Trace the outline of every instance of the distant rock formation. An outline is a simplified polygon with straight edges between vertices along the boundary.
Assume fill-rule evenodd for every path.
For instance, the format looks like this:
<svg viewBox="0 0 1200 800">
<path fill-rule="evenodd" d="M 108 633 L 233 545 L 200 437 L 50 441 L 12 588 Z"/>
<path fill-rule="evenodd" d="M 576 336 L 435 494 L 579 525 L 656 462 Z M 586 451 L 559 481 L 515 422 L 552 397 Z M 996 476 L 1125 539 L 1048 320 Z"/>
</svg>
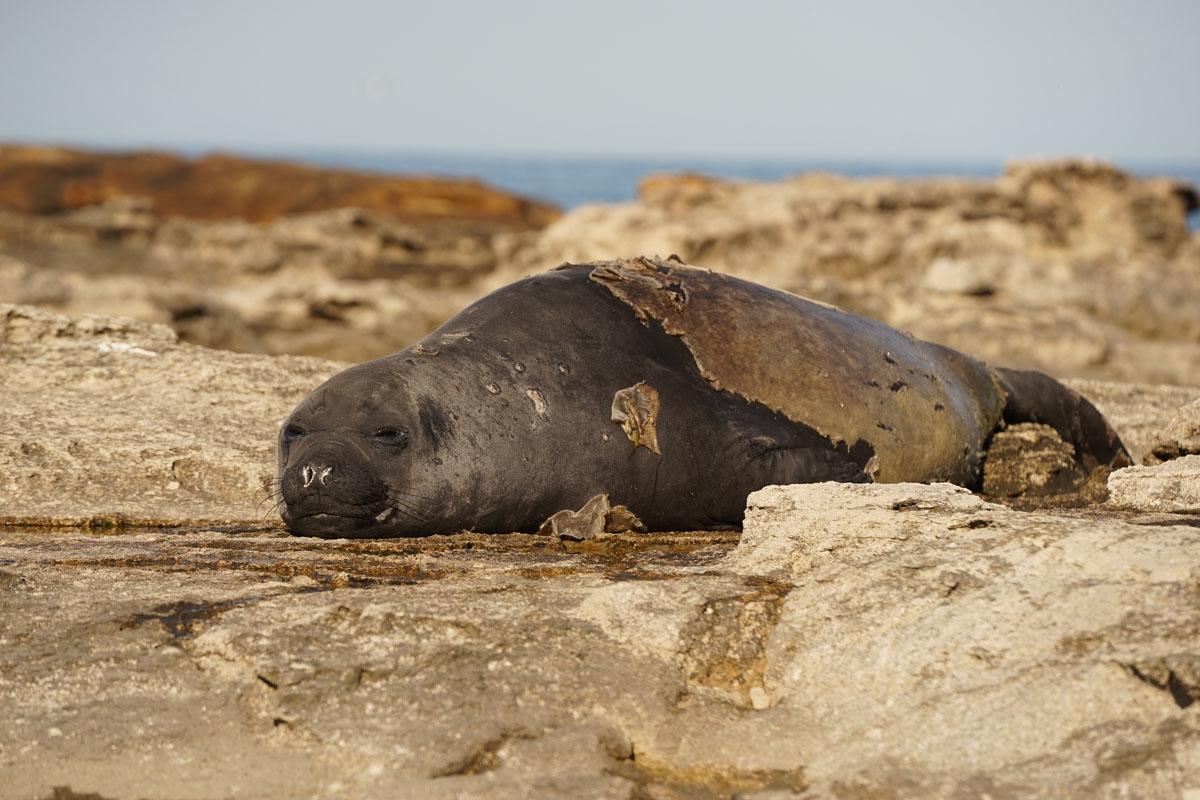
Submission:
<svg viewBox="0 0 1200 800">
<path fill-rule="evenodd" d="M 151 199 L 121 196 L 46 216 L 0 210 L 0 301 L 38 305 L 69 314 L 101 313 L 170 325 L 188 342 L 248 352 L 304 354 L 357 362 L 386 354 L 415 341 L 476 298 L 519 277 L 570 262 L 676 253 L 685 260 L 844 307 L 1001 365 L 1040 369 L 1056 376 L 1145 383 L 1200 384 L 1200 235 L 1188 230 L 1187 213 L 1198 205 L 1195 187 L 1166 179 L 1141 179 L 1096 161 L 1015 164 L 997 179 L 854 180 L 814 173 L 775 183 L 739 183 L 694 175 L 646 177 L 639 202 L 580 207 L 539 231 L 497 220 L 454 217 L 403 220 L 383 211 L 345 208 L 291 214 L 260 223 L 173 218 Z"/>
<path fill-rule="evenodd" d="M 999 364 L 1042 369 L 1057 375 L 1169 383 L 1197 383 L 1200 377 L 1200 236 L 1188 229 L 1187 215 L 1200 204 L 1195 186 L 1168 179 L 1142 179 L 1098 161 L 1061 161 L 1012 164 L 998 179 L 850 179 L 828 174 L 808 174 L 772 184 L 725 181 L 692 174 L 648 176 L 642 183 L 639 202 L 578 208 L 544 230 L 516 259 L 515 272 L 537 271 L 560 263 L 656 254 L 668 255 L 845 307 Z"/>
<path fill-rule="evenodd" d="M 117 197 L 149 197 L 160 216 L 205 220 L 237 218 L 253 222 L 267 222 L 286 215 L 350 207 L 366 209 L 401 220 L 416 221 L 449 219 L 493 222 L 516 229 L 537 229 L 556 219 L 562 212 L 549 204 L 525 198 L 467 179 L 379 175 L 344 169 L 326 169 L 279 161 L 251 160 L 229 155 L 213 155 L 194 160 L 162 152 L 104 153 L 50 147 L 0 146 L 0 208 L 31 214 L 49 214 L 95 205 Z"/>
</svg>

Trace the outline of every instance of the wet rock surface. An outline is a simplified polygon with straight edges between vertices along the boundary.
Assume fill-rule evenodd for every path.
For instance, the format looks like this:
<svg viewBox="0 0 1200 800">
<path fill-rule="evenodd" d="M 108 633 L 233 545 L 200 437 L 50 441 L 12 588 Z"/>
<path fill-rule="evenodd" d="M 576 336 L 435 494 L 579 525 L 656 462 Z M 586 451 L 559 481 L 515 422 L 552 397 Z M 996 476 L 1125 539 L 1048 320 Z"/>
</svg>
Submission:
<svg viewBox="0 0 1200 800">
<path fill-rule="evenodd" d="M 313 541 L 264 530 L 187 528 L 98 532 L 10 527 L 0 532 L 1 703 L 0 763 L 14 797 L 50 797 L 54 786 L 110 798 L 447 797 L 748 798 L 894 796 L 1175 796 L 1200 784 L 1196 596 L 1200 527 L 1063 513 L 1022 513 L 990 505 L 951 485 L 770 487 L 752 496 L 745 534 L 621 534 L 575 545 L 547 537 L 463 535 L 399 541 Z"/>
</svg>

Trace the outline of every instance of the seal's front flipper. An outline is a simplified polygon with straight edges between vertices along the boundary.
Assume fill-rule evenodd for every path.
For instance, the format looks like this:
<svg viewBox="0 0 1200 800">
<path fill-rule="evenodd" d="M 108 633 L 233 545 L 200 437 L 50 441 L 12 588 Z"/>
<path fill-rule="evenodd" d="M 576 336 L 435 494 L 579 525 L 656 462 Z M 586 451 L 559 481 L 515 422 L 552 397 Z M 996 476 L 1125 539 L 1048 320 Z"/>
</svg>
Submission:
<svg viewBox="0 0 1200 800">
<path fill-rule="evenodd" d="M 1074 447 L 1076 459 L 1089 471 L 1101 466 L 1115 469 L 1132 465 L 1133 460 L 1118 435 L 1103 416 L 1087 399 L 1050 377 L 1039 372 L 996 368 L 995 372 L 1006 395 L 1006 404 L 1003 410 L 1004 421 L 1009 424 L 1030 422 L 1048 425 L 1056 430 L 1063 440 Z"/>
<path fill-rule="evenodd" d="M 814 483 L 828 481 L 862 483 L 871 482 L 872 478 L 866 470 L 871 453 L 836 446 L 826 441 L 819 444 L 792 441 L 787 437 L 759 434 L 746 438 L 749 459 L 746 469 L 746 478 L 758 488 L 774 484 Z"/>
<path fill-rule="evenodd" d="M 731 437 L 725 447 L 727 459 L 719 465 L 721 490 L 708 497 L 706 512 L 710 523 L 721 523 L 733 529 L 741 525 L 745 510 L 745 499 L 749 494 L 766 486 L 833 481 L 840 482 L 867 483 L 873 480 L 869 470 L 874 469 L 874 450 L 863 441 L 848 448 L 843 444 L 837 444 L 809 429 L 784 421 L 739 420 L 726 428 Z"/>
</svg>

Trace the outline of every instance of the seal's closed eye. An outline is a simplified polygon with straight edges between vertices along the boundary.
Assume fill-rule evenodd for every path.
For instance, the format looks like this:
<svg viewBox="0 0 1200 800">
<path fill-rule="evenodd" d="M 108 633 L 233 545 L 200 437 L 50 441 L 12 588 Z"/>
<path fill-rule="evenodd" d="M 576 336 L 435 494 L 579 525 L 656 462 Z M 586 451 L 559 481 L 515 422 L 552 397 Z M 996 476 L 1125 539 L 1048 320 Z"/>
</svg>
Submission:
<svg viewBox="0 0 1200 800">
<path fill-rule="evenodd" d="M 283 431 L 283 438 L 284 442 L 290 442 L 305 435 L 306 431 L 300 426 L 293 424 L 288 424 Z"/>
<path fill-rule="evenodd" d="M 382 444 L 397 447 L 402 447 L 408 444 L 409 436 L 407 431 L 401 428 L 389 426 L 377 429 L 371 436 L 372 439 Z"/>
</svg>

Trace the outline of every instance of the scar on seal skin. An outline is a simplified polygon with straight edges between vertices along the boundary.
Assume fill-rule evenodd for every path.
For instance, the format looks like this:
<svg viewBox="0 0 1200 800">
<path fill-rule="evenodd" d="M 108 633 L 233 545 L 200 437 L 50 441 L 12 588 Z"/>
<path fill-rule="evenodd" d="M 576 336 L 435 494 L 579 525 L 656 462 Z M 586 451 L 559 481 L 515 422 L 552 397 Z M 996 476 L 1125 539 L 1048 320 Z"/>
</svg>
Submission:
<svg viewBox="0 0 1200 800">
<path fill-rule="evenodd" d="M 566 266 L 503 287 L 465 309 L 412 348 L 337 373 L 295 408 L 279 432 L 277 481 L 284 523 L 296 534 L 330 537 L 414 536 L 470 530 L 482 532 L 535 531 L 554 516 L 559 529 L 593 531 L 622 506 L 648 530 L 736 529 L 742 522 L 747 494 L 769 484 L 833 481 L 947 481 L 979 489 L 983 459 L 994 434 L 1008 425 L 1039 422 L 1054 429 L 1087 472 L 1127 465 L 1129 454 L 1101 414 L 1084 398 L 1040 373 L 993 368 L 964 354 L 910 336 L 875 320 L 739 279 L 669 260 L 639 259 Z"/>
</svg>

